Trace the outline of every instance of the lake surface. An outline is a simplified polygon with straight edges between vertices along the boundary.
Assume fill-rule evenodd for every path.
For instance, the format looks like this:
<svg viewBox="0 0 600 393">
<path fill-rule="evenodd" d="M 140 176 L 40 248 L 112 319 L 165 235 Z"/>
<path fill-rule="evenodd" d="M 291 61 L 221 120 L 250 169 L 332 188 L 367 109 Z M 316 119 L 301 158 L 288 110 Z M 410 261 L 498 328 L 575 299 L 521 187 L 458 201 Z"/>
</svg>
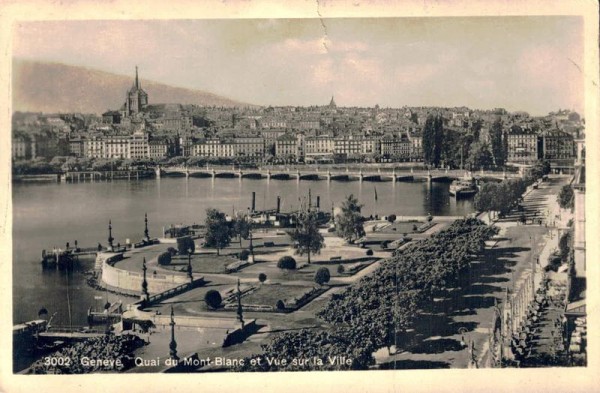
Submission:
<svg viewBox="0 0 600 393">
<path fill-rule="evenodd" d="M 297 209 L 300 197 L 307 197 L 310 188 L 315 205 L 316 196 L 320 196 L 322 209 L 330 211 L 333 204 L 338 207 L 347 195 L 354 194 L 364 206 L 363 215 L 372 215 L 422 216 L 430 213 L 434 216 L 462 216 L 473 211 L 472 200 L 456 200 L 448 195 L 448 183 L 404 182 L 359 182 L 276 180 L 186 178 L 163 178 L 131 181 L 94 182 L 63 184 L 59 183 L 13 184 L 13 322 L 18 323 L 36 319 L 40 308 L 45 307 L 51 316 L 56 311 L 54 323 L 60 325 L 86 325 L 87 308 L 95 305 L 99 307 L 106 301 L 115 302 L 119 296 L 93 289 L 86 284 L 83 272 L 93 268 L 93 258 L 82 262 L 78 268 L 68 273 L 55 270 L 42 270 L 40 262 L 42 249 L 51 250 L 54 246 L 64 248 L 66 241 L 73 246 L 75 239 L 82 248 L 107 243 L 109 218 L 112 220 L 114 243 L 125 244 L 126 238 L 136 243 L 143 237 L 144 213 L 148 213 L 150 237 L 159 237 L 163 227 L 178 223 L 190 224 L 204 222 L 206 207 L 216 208 L 230 214 L 235 210 L 246 211 L 251 205 L 251 193 L 256 191 L 256 206 L 258 210 L 275 208 L 277 196 L 281 196 L 281 211 Z M 100 301 L 94 296 L 103 296 Z"/>
</svg>

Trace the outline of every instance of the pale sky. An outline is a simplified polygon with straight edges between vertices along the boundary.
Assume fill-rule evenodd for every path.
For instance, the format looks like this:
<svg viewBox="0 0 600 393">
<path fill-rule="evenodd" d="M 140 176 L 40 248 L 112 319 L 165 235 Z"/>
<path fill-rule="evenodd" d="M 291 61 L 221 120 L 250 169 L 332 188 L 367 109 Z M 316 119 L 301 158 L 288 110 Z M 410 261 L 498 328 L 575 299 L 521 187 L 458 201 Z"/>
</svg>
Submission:
<svg viewBox="0 0 600 393">
<path fill-rule="evenodd" d="M 538 116 L 561 108 L 573 109 L 581 113 L 583 106 L 583 75 L 579 68 L 583 66 L 583 20 L 579 17 L 461 17 L 457 18 L 417 18 L 323 19 L 324 28 L 319 19 L 174 20 L 156 21 L 70 21 L 24 22 L 16 25 L 13 52 L 16 57 L 77 65 L 133 76 L 135 64 L 140 67 L 140 77 L 176 86 L 199 89 L 245 102 L 261 105 L 322 105 L 328 103 L 333 93 L 339 106 L 467 106 L 473 108 L 503 107 L 509 110 L 524 110 Z"/>
</svg>

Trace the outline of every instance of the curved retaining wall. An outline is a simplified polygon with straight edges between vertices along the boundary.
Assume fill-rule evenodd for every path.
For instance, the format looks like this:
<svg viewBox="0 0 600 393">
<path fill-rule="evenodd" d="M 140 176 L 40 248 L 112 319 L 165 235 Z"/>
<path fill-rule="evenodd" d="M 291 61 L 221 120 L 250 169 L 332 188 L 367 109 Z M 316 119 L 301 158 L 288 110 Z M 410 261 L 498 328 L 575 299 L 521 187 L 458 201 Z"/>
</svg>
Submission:
<svg viewBox="0 0 600 393">
<path fill-rule="evenodd" d="M 143 274 L 136 272 L 132 272 L 113 266 L 116 261 L 111 255 L 102 262 L 102 282 L 114 288 L 141 293 Z M 146 278 L 148 285 L 148 291 L 150 295 L 159 293 L 189 282 L 189 278 L 184 275 L 149 274 L 147 274 Z"/>
</svg>

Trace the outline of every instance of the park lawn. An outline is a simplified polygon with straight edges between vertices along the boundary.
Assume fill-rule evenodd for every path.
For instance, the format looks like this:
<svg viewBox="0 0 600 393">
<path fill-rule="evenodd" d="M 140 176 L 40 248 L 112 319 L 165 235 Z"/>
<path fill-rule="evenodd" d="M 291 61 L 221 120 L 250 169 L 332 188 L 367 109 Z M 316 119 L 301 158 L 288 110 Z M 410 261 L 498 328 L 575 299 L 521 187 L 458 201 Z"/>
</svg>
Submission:
<svg viewBox="0 0 600 393">
<path fill-rule="evenodd" d="M 199 255 L 192 255 L 191 262 L 193 272 L 198 273 L 226 273 L 226 266 L 239 260 L 237 258 L 227 255 L 205 254 Z M 187 267 L 188 261 L 186 257 L 181 258 L 174 258 L 169 266 L 164 266 L 165 268 L 177 271 L 187 271 Z"/>
<path fill-rule="evenodd" d="M 416 225 L 417 228 L 425 223 L 421 222 L 394 222 L 394 223 L 381 230 L 378 230 L 377 233 L 390 233 L 397 234 L 410 233 L 414 233 L 413 227 Z"/>
<path fill-rule="evenodd" d="M 263 284 L 250 294 L 242 298 L 242 304 L 251 305 L 250 304 L 275 306 L 278 300 L 283 300 L 286 305 L 291 304 L 293 299 L 301 297 L 305 293 L 309 292 L 314 286 L 302 285 L 295 285 Z"/>
<path fill-rule="evenodd" d="M 301 269 L 297 270 L 286 270 L 276 267 L 276 263 L 271 262 L 267 263 L 258 263 L 248 266 L 236 274 L 238 276 L 242 278 L 257 278 L 260 273 L 265 273 L 267 276 L 267 280 L 290 281 L 303 281 L 312 283 L 316 272 L 320 267 L 324 267 L 328 268 L 332 278 L 337 277 L 345 277 L 350 274 L 340 274 L 337 270 L 340 262 L 332 262 L 325 264 L 313 264 L 307 265 Z M 346 272 L 353 266 L 363 264 L 367 266 L 374 262 L 376 258 L 370 260 L 350 263 L 342 263 Z"/>
</svg>

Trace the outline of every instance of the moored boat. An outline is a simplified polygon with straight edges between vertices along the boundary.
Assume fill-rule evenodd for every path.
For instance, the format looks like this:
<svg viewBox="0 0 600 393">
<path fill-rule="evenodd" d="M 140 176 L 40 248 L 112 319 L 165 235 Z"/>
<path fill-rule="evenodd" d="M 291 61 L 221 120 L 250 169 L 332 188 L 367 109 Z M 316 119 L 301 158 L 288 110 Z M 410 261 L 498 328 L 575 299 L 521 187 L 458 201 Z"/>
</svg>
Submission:
<svg viewBox="0 0 600 393">
<path fill-rule="evenodd" d="M 465 197 L 474 195 L 478 191 L 476 183 L 474 178 L 470 177 L 465 177 L 465 178 L 454 180 L 451 184 L 449 190 L 450 195 L 457 197 Z"/>
</svg>

